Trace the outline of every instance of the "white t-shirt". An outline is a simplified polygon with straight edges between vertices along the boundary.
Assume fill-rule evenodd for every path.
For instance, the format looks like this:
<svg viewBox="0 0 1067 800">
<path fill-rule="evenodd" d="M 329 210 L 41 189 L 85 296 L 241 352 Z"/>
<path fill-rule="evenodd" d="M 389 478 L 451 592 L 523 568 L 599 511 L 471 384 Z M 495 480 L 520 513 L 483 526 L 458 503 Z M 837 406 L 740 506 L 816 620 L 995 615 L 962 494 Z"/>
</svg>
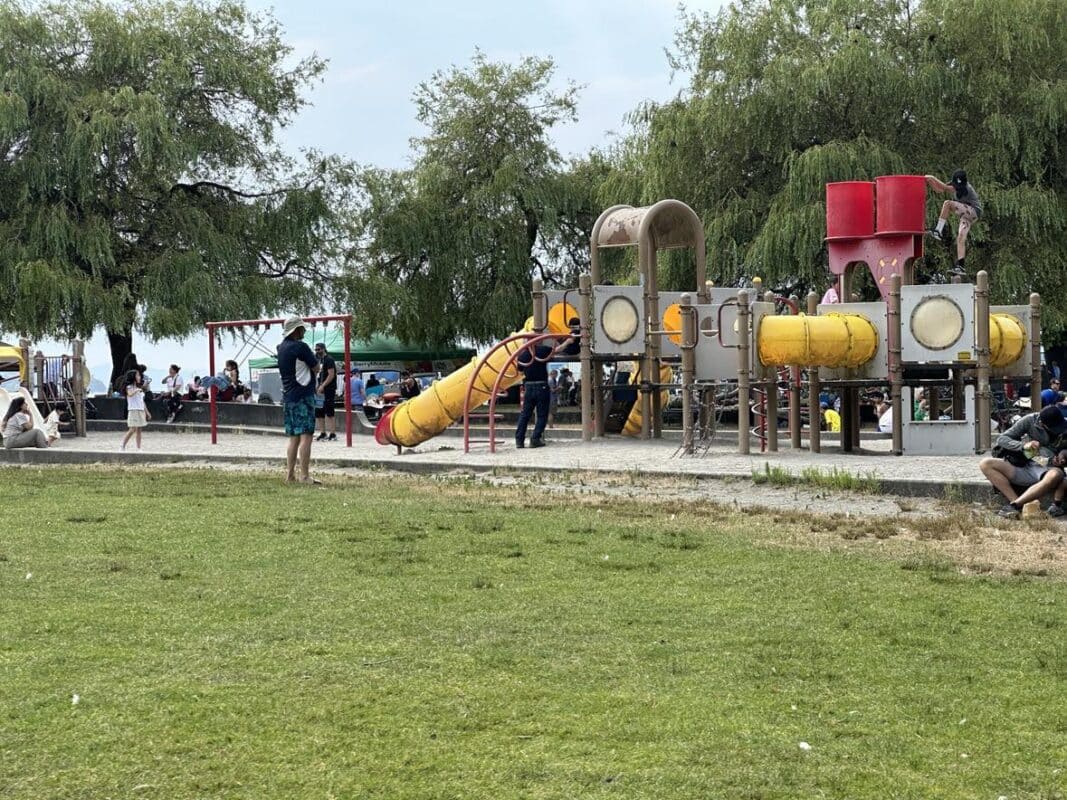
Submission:
<svg viewBox="0 0 1067 800">
<path fill-rule="evenodd" d="M 312 374 L 309 366 L 304 361 L 297 359 L 295 363 L 295 379 L 301 386 L 305 386 L 309 385 L 312 379 Z"/>
<path fill-rule="evenodd" d="M 180 373 L 172 377 L 168 375 L 164 380 L 164 387 L 167 392 L 180 393 L 182 386 L 182 380 Z"/>
<path fill-rule="evenodd" d="M 128 386 L 127 394 L 128 411 L 144 411 L 145 409 L 144 392 L 139 388 L 135 388 L 131 393 Z"/>
<path fill-rule="evenodd" d="M 893 410 L 891 406 L 879 417 L 878 424 L 878 430 L 882 433 L 891 433 L 893 426 Z"/>
<path fill-rule="evenodd" d="M 17 412 L 8 419 L 4 427 L 3 434 L 3 438 L 11 438 L 23 432 L 23 426 L 30 422 L 30 416 L 24 412 Z"/>
</svg>

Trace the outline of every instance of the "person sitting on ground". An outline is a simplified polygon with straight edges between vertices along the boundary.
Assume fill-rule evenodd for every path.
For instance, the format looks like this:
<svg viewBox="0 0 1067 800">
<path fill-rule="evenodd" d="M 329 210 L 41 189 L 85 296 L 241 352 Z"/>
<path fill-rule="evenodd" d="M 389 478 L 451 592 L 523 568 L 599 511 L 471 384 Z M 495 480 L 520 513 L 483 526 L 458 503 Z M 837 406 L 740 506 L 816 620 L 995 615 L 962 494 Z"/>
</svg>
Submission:
<svg viewBox="0 0 1067 800">
<path fill-rule="evenodd" d="M 892 433 L 893 421 L 893 411 L 889 396 L 882 393 L 874 394 L 875 407 L 875 411 L 877 419 L 877 428 L 880 433 Z"/>
<path fill-rule="evenodd" d="M 1049 388 L 1042 390 L 1041 395 L 1041 408 L 1063 402 L 1064 396 L 1060 389 L 1060 383 L 1059 379 L 1051 378 Z"/>
<path fill-rule="evenodd" d="M 400 392 L 401 396 L 406 400 L 411 399 L 421 394 L 421 387 L 418 380 L 412 375 L 410 371 L 406 370 L 401 373 Z"/>
<path fill-rule="evenodd" d="M 167 423 L 172 423 L 184 407 L 182 400 L 182 389 L 183 383 L 179 366 L 173 364 L 169 366 L 168 375 L 164 380 L 164 389 L 162 396 L 168 411 Z"/>
<path fill-rule="evenodd" d="M 1062 504 L 1067 485 L 1064 480 L 1067 451 L 1059 447 L 1061 437 L 1067 434 L 1067 421 L 1055 406 L 1048 406 L 1039 412 L 1026 415 L 998 437 L 991 455 L 979 462 L 979 469 L 996 490 L 1000 492 L 1008 502 L 997 513 L 1004 518 L 1018 518 L 1023 505 L 1051 493 L 1055 493 L 1048 514 L 1056 518 L 1066 513 Z M 1052 459 L 1049 466 L 1039 463 L 1038 458 Z M 1016 493 L 1014 486 L 1024 487 L 1025 491 L 1020 495 Z"/>
<path fill-rule="evenodd" d="M 45 432 L 39 428 L 35 428 L 31 416 L 26 409 L 26 399 L 20 396 L 13 398 L 2 422 L 1 429 L 4 449 L 28 448 L 30 447 L 47 448 L 49 444 Z"/>
<path fill-rule="evenodd" d="M 193 380 L 186 385 L 186 399 L 190 401 L 196 401 L 206 399 L 208 395 L 208 390 L 202 384 L 201 376 L 197 375 Z"/>
<path fill-rule="evenodd" d="M 972 225 L 979 219 L 982 213 L 982 204 L 973 186 L 969 183 L 965 170 L 958 170 L 953 173 L 950 183 L 944 183 L 931 174 L 925 176 L 927 182 L 934 191 L 956 195 L 954 200 L 947 200 L 943 203 L 939 218 L 934 228 L 928 229 L 928 234 L 943 242 L 949 241 L 944 230 L 950 214 L 955 213 L 959 218 L 956 248 L 957 253 L 952 273 L 965 276 L 966 270 L 964 265 L 967 238 Z"/>
<path fill-rule="evenodd" d="M 823 402 L 820 405 L 823 421 L 823 430 L 830 432 L 840 432 L 841 428 L 841 418 L 839 412 L 830 408 L 827 403 Z"/>
</svg>

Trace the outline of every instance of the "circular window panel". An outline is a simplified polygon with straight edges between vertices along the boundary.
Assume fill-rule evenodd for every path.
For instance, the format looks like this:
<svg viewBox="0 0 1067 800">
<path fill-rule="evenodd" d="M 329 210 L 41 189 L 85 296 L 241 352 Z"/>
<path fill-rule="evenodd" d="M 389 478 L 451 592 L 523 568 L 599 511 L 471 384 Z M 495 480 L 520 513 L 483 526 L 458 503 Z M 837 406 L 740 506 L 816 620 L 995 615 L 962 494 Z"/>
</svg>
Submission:
<svg viewBox="0 0 1067 800">
<path fill-rule="evenodd" d="M 956 344 L 964 333 L 965 318 L 962 310 L 954 301 L 944 296 L 931 296 L 921 301 L 913 310 L 910 322 L 911 333 L 919 344 L 930 350 L 944 350 Z"/>
<path fill-rule="evenodd" d="M 601 326 L 606 336 L 615 344 L 622 344 L 632 340 L 638 330 L 640 319 L 637 308 L 627 297 L 617 296 L 608 300 L 604 305 L 600 316 Z"/>
</svg>

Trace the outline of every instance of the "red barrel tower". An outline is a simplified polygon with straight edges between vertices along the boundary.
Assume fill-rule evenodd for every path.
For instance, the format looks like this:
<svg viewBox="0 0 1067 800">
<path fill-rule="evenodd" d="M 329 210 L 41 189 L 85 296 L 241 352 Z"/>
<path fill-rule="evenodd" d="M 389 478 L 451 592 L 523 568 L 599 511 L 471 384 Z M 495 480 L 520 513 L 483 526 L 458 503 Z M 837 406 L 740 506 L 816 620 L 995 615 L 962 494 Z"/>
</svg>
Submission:
<svg viewBox="0 0 1067 800">
<path fill-rule="evenodd" d="M 826 241 L 829 254 L 830 270 L 838 278 L 837 291 L 842 300 L 848 299 L 851 271 L 858 263 L 865 263 L 869 268 L 884 300 L 888 299 L 890 275 L 899 273 L 904 284 L 913 283 L 913 264 L 923 253 L 925 206 L 925 177 L 912 175 L 879 176 L 875 181 L 851 181 L 826 184 Z"/>
</svg>

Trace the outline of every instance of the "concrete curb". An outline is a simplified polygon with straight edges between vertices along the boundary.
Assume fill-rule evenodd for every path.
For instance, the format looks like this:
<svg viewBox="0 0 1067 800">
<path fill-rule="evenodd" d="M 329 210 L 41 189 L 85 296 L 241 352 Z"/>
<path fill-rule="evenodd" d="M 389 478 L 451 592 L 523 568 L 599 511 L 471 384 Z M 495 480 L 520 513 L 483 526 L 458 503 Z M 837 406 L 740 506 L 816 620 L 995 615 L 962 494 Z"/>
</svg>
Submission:
<svg viewBox="0 0 1067 800">
<path fill-rule="evenodd" d="M 48 449 L 0 450 L 0 464 L 90 465 L 95 464 L 128 466 L 140 464 L 215 463 L 240 463 L 270 465 L 282 469 L 282 452 L 280 448 L 277 457 L 213 454 L 192 456 L 162 453 L 64 451 Z M 387 471 L 418 475 L 432 475 L 452 473 L 509 473 L 538 474 L 594 471 L 601 474 L 624 475 L 630 478 L 662 479 L 673 475 L 661 471 L 626 468 L 601 468 L 593 470 L 526 465 L 472 463 L 459 465 L 453 462 L 409 461 L 393 456 L 386 458 L 346 457 L 317 458 L 313 463 L 319 467 L 354 468 Z M 971 502 L 987 502 L 991 495 L 989 484 L 981 480 L 950 483 L 917 479 L 879 478 L 881 493 L 905 497 L 946 498 Z M 723 471 L 684 475 L 699 481 L 725 480 L 751 482 L 751 472 Z"/>
</svg>

